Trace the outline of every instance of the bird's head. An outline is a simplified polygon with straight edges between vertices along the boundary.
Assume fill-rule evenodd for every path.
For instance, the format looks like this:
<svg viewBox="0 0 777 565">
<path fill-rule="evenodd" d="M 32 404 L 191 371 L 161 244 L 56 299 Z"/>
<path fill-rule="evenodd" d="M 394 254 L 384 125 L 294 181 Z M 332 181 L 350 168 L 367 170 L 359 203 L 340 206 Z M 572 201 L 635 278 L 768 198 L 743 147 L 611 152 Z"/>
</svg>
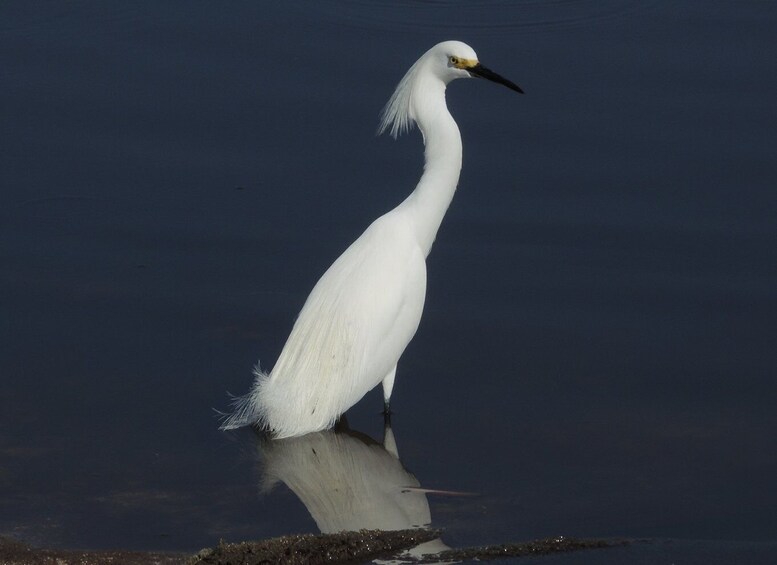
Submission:
<svg viewBox="0 0 777 565">
<path fill-rule="evenodd" d="M 397 86 L 392 96 L 382 112 L 378 133 L 387 131 L 395 138 L 401 133 L 411 129 L 416 119 L 413 106 L 413 96 L 417 97 L 434 90 L 435 86 L 439 87 L 438 92 L 444 92 L 445 86 L 454 79 L 479 77 L 501 84 L 519 93 L 524 93 L 519 86 L 481 65 L 475 52 L 471 47 L 461 41 L 446 41 L 436 45 L 429 50 L 410 68 Z"/>
<path fill-rule="evenodd" d="M 470 78 L 474 77 L 483 78 L 503 85 L 519 93 L 523 93 L 522 89 L 517 85 L 485 67 L 480 62 L 474 50 L 468 45 L 459 41 L 445 41 L 434 46 L 426 55 L 430 70 L 446 83 L 458 78 Z"/>
</svg>

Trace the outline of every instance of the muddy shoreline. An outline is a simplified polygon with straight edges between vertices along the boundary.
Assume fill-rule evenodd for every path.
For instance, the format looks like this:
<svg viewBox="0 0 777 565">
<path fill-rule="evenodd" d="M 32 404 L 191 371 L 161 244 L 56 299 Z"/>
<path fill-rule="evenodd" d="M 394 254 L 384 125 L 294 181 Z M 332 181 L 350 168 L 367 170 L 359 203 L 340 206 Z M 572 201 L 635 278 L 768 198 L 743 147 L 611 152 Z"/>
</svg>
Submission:
<svg viewBox="0 0 777 565">
<path fill-rule="evenodd" d="M 415 530 L 385 531 L 375 530 L 316 535 L 310 534 L 285 536 L 255 542 L 221 543 L 215 547 L 204 549 L 196 554 L 124 551 L 94 551 L 37 549 L 10 538 L 0 538 L 0 562 L 11 565 L 67 564 L 76 563 L 81 565 L 114 564 L 206 565 L 215 564 L 243 564 L 248 565 L 271 562 L 290 564 L 309 564 L 326 563 L 335 564 L 354 563 L 395 556 L 418 545 L 438 538 L 442 532 L 438 530 Z M 631 543 L 625 540 L 583 539 L 556 537 L 525 542 L 447 550 L 414 560 L 419 563 L 446 561 L 502 559 L 614 547 Z"/>
</svg>

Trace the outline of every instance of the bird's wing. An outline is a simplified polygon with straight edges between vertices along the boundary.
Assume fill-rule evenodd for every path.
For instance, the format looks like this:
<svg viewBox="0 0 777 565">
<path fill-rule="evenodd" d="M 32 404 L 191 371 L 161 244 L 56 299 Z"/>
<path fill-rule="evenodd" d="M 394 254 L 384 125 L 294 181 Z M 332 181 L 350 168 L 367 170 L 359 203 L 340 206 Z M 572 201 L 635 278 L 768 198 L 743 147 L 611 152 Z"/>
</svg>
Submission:
<svg viewBox="0 0 777 565">
<path fill-rule="evenodd" d="M 274 387 L 284 390 L 284 397 L 298 404 L 303 413 L 316 411 L 335 418 L 356 402 L 369 390 L 376 386 L 393 366 L 414 334 L 420 319 L 425 293 L 425 265 L 423 253 L 401 221 L 385 216 L 375 221 L 335 262 L 320 279 L 309 296 L 270 377 Z"/>
</svg>

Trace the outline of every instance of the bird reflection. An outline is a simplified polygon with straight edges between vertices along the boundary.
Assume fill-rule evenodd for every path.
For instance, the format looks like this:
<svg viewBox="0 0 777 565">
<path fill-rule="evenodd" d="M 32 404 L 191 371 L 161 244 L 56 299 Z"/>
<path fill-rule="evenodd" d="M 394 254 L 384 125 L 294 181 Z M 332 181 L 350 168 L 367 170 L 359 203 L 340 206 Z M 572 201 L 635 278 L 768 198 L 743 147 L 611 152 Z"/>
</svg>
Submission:
<svg viewBox="0 0 777 565">
<path fill-rule="evenodd" d="M 431 523 L 431 514 L 425 491 L 415 477 L 405 469 L 400 461 L 395 438 L 389 424 L 385 425 L 383 442 L 379 443 L 367 435 L 349 428 L 343 417 L 335 429 L 313 433 L 298 437 L 274 440 L 263 434 L 259 435 L 258 446 L 263 462 L 262 490 L 267 492 L 280 482 L 284 483 L 304 504 L 322 533 L 333 533 L 365 529 L 394 530 L 428 527 Z M 409 558 L 426 554 L 434 554 L 449 548 L 438 539 L 420 545 L 402 555 Z"/>
</svg>

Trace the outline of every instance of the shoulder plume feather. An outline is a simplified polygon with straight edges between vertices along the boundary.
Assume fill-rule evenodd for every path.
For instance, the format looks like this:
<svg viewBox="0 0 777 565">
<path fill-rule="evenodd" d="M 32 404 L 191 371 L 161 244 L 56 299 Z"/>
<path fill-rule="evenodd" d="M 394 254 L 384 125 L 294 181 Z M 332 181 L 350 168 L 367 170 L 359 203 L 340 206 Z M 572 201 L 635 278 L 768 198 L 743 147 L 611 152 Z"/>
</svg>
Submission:
<svg viewBox="0 0 777 565">
<path fill-rule="evenodd" d="M 422 60 L 420 58 L 407 72 L 403 78 L 402 78 L 388 102 L 381 112 L 380 122 L 377 133 L 379 135 L 387 131 L 395 139 L 400 135 L 411 130 L 415 124 L 414 118 L 411 106 L 411 98 L 414 86 L 416 74 Z"/>
</svg>

